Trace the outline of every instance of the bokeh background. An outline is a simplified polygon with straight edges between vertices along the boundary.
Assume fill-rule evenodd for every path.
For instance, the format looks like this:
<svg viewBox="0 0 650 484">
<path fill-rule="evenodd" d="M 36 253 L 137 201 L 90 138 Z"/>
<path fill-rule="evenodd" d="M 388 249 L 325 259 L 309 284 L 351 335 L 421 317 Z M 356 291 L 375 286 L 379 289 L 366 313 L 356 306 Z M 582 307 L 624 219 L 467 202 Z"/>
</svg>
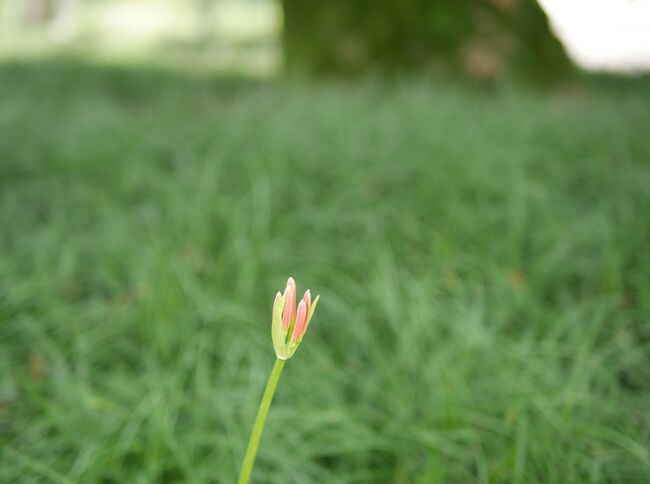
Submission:
<svg viewBox="0 0 650 484">
<path fill-rule="evenodd" d="M 117 483 L 229 483 L 235 480 L 274 354 L 269 333 L 272 298 L 290 276 L 322 298 L 305 340 L 284 371 L 258 455 L 254 483 L 516 483 L 649 482 L 650 473 L 650 81 L 645 73 L 650 59 L 649 1 L 407 0 L 192 0 L 0 0 L 0 482 Z"/>
</svg>

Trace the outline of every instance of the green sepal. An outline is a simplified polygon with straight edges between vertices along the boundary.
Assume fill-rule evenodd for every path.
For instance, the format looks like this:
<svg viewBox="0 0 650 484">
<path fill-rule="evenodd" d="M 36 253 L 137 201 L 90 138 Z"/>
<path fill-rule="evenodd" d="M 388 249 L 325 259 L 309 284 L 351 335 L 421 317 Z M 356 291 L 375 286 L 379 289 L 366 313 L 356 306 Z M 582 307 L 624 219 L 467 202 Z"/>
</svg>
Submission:
<svg viewBox="0 0 650 484">
<path fill-rule="evenodd" d="M 286 300 L 286 295 L 282 295 L 272 316 L 272 341 L 277 358 L 285 360 L 289 358 L 286 340 L 288 330 L 283 329 L 282 314 Z"/>
<path fill-rule="evenodd" d="M 312 316 L 315 310 L 319 300 L 320 296 L 321 295 L 317 295 L 313 302 L 311 304 L 310 311 L 308 317 L 308 322 L 310 322 Z"/>
</svg>

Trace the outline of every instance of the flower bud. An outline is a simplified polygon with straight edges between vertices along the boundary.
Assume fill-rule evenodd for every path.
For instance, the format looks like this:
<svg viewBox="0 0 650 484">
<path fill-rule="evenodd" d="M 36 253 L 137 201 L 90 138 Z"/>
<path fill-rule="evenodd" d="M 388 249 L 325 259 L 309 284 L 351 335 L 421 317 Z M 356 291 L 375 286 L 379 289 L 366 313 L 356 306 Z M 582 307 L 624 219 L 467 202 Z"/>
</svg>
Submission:
<svg viewBox="0 0 650 484">
<path fill-rule="evenodd" d="M 309 323 L 317 304 L 319 297 L 318 295 L 312 303 L 310 290 L 306 291 L 296 310 L 296 285 L 294 280 L 290 277 L 287 282 L 284 294 L 277 293 L 274 300 L 272 316 L 272 339 L 277 358 L 285 360 L 291 357 L 295 352 L 303 337 L 307 330 Z"/>
</svg>

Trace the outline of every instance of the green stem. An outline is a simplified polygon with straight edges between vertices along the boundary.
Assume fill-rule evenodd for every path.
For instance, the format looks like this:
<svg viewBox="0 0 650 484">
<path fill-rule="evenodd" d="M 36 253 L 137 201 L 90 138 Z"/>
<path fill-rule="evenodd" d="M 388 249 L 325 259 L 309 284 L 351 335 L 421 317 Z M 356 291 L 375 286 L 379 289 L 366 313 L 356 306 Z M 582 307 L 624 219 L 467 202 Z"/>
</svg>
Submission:
<svg viewBox="0 0 650 484">
<path fill-rule="evenodd" d="M 248 484 L 252 470 L 267 416 L 280 376 L 286 360 L 276 359 L 267 383 L 249 441 L 245 456 L 241 467 L 238 484 Z"/>
</svg>

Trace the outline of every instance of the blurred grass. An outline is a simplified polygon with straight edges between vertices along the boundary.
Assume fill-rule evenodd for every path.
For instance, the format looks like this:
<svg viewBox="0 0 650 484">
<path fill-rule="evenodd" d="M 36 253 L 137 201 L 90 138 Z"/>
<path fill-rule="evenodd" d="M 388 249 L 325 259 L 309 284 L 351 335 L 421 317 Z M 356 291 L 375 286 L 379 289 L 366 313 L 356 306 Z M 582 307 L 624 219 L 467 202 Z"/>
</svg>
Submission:
<svg viewBox="0 0 650 484">
<path fill-rule="evenodd" d="M 390 85 L 370 81 L 360 84 L 261 83 L 53 62 L 0 65 L 0 482 L 233 482 L 273 358 L 269 322 L 273 294 L 290 274 L 323 297 L 305 343 L 285 370 L 260 449 L 255 482 L 299 483 L 334 482 L 645 482 L 649 476 L 650 384 L 649 330 L 650 90 L 646 84 L 594 86 L 543 95 L 507 87 L 487 91 L 411 80 Z"/>
</svg>

